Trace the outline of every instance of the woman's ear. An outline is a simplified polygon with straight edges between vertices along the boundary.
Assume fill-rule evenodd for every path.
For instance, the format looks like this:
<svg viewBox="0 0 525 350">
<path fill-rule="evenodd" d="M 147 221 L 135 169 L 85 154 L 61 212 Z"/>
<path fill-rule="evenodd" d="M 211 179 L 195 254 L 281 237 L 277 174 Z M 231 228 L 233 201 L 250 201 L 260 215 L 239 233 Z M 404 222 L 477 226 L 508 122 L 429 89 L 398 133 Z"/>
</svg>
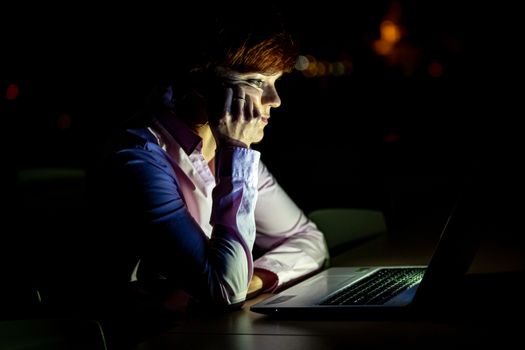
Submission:
<svg viewBox="0 0 525 350">
<path fill-rule="evenodd" d="M 175 111 L 180 118 L 186 121 L 188 125 L 201 125 L 207 123 L 208 119 L 207 114 L 207 101 L 205 97 L 195 88 L 190 88 L 181 98 L 176 101 Z"/>
<path fill-rule="evenodd" d="M 190 90 L 190 94 L 195 98 L 198 99 L 202 99 L 204 102 L 206 99 L 206 91 L 203 89 L 202 88 L 200 89 L 196 87 L 192 87 Z"/>
<path fill-rule="evenodd" d="M 223 80 L 216 75 L 214 71 L 206 70 L 202 70 L 193 70 L 190 74 L 189 84 L 195 94 L 203 98 L 204 100 L 209 101 L 217 97 L 217 95 L 222 97 L 224 93 L 225 86 Z"/>
<path fill-rule="evenodd" d="M 208 80 L 209 80 L 208 75 L 203 70 L 199 69 L 195 69 L 189 73 L 187 82 L 192 94 L 195 96 L 198 96 L 204 99 L 208 97 L 210 92 Z"/>
<path fill-rule="evenodd" d="M 203 124 L 209 121 L 209 117 L 213 120 L 218 120 L 222 115 L 224 111 L 225 95 L 225 88 L 221 80 L 215 74 L 202 70 L 194 70 L 188 75 L 187 86 L 183 99 L 177 99 L 177 104 L 176 109 L 194 124 Z"/>
</svg>

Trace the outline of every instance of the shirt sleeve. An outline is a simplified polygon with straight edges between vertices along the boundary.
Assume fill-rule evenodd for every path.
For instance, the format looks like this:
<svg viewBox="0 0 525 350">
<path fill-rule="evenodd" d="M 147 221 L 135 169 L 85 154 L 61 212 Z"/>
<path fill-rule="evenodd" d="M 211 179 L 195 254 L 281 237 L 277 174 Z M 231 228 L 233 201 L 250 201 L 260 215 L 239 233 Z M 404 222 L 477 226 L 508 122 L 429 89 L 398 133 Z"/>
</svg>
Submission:
<svg viewBox="0 0 525 350">
<path fill-rule="evenodd" d="M 188 211 L 179 190 L 177 180 L 169 157 L 156 145 L 147 142 L 145 147 L 122 150 L 116 155 L 121 169 L 120 180 L 125 183 L 127 188 L 123 199 L 129 209 L 128 218 L 137 222 L 138 227 L 143 227 L 141 255 L 145 266 L 153 269 L 168 279 L 176 281 L 191 294 L 204 301 L 209 300 L 215 304 L 230 305 L 244 301 L 253 270 L 252 250 L 255 238 L 255 225 L 254 214 L 257 192 L 259 155 L 257 151 L 241 148 L 229 148 L 217 153 L 217 184 L 213 192 L 213 205 L 211 222 L 215 226 L 209 239 Z"/>
<path fill-rule="evenodd" d="M 259 191 L 255 212 L 257 233 L 256 248 L 263 253 L 254 263 L 254 267 L 268 270 L 276 274 L 278 279 L 273 289 L 280 287 L 317 270 L 321 268 L 328 258 L 328 252 L 324 236 L 317 228 L 315 224 L 304 214 L 284 191 L 262 162 L 259 165 Z"/>
</svg>

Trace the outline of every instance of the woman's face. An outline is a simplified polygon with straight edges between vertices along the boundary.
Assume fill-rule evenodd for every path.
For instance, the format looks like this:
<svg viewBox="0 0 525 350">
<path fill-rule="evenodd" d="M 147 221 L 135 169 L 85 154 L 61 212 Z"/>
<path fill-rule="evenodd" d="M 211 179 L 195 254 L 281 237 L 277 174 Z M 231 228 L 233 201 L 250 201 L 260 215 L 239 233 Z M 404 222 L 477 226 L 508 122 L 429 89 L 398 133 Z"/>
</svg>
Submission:
<svg viewBox="0 0 525 350">
<path fill-rule="evenodd" d="M 219 69 L 217 73 L 219 77 L 223 82 L 225 86 L 233 88 L 233 96 L 231 101 L 226 100 L 226 104 L 231 103 L 231 105 L 224 107 L 234 115 L 237 111 L 243 118 L 257 118 L 258 132 L 254 142 L 260 142 L 265 134 L 263 130 L 269 121 L 271 108 L 276 108 L 280 106 L 281 101 L 276 88 L 276 81 L 282 76 L 282 72 L 266 74 L 260 72 L 242 73 L 226 69 Z M 233 119 L 238 116 L 232 115 Z"/>
</svg>

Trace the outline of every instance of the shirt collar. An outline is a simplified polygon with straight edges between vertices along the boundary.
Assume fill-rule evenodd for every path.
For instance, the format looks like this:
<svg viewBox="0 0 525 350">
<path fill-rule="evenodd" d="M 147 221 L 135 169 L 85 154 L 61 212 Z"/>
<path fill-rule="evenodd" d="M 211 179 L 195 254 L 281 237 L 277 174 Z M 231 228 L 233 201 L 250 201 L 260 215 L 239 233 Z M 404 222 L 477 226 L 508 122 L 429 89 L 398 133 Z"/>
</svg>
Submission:
<svg viewBox="0 0 525 350">
<path fill-rule="evenodd" d="M 185 153 L 189 155 L 197 148 L 202 148 L 202 138 L 198 135 L 172 112 L 166 112 L 160 114 L 157 118 L 158 121 L 169 133 L 179 144 L 183 149 Z"/>
</svg>

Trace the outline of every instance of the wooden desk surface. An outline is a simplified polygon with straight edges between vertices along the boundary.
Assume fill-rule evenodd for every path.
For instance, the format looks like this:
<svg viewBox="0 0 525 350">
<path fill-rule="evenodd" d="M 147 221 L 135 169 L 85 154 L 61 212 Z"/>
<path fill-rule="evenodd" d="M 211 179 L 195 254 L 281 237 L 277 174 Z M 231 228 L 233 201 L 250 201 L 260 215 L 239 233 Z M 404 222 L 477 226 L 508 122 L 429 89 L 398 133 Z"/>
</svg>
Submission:
<svg viewBox="0 0 525 350">
<path fill-rule="evenodd" d="M 317 349 L 383 348 L 394 346 L 401 346 L 405 349 L 420 348 L 426 349 L 447 348 L 451 346 L 469 346 L 492 345 L 502 348 L 511 345 L 524 344 L 521 334 L 524 328 L 523 321 L 514 322 L 515 317 L 493 318 L 490 323 L 483 320 L 467 319 L 401 321 L 290 320 L 275 319 L 249 311 L 249 306 L 267 296 L 261 296 L 250 302 L 241 310 L 214 317 L 197 318 L 176 321 L 167 331 L 152 337 L 134 347 L 133 350 L 160 349 L 239 349 L 246 350 L 293 349 L 304 350 Z"/>
<path fill-rule="evenodd" d="M 262 295 L 255 299 L 248 301 L 242 310 L 218 315 L 198 316 L 175 320 L 169 329 L 135 346 L 133 350 L 158 349 L 262 349 L 266 350 L 283 349 L 349 349 L 355 346 L 359 348 L 379 348 L 396 345 L 406 348 L 438 348 L 466 345 L 494 345 L 499 347 L 512 344 L 524 344 L 520 335 L 525 328 L 522 316 L 508 317 L 506 312 L 495 316 L 481 312 L 472 317 L 458 317 L 453 315 L 445 320 L 364 321 L 354 320 L 288 320 L 276 319 L 249 311 L 250 306 L 269 295 Z M 438 236 L 430 240 L 411 235 L 404 238 L 393 240 L 386 237 L 379 237 L 333 259 L 332 264 L 336 266 L 375 265 L 384 264 L 426 264 L 429 260 Z M 511 245 L 510 249 L 495 246 L 496 249 L 480 249 L 470 273 L 524 270 L 522 245 Z"/>
</svg>

